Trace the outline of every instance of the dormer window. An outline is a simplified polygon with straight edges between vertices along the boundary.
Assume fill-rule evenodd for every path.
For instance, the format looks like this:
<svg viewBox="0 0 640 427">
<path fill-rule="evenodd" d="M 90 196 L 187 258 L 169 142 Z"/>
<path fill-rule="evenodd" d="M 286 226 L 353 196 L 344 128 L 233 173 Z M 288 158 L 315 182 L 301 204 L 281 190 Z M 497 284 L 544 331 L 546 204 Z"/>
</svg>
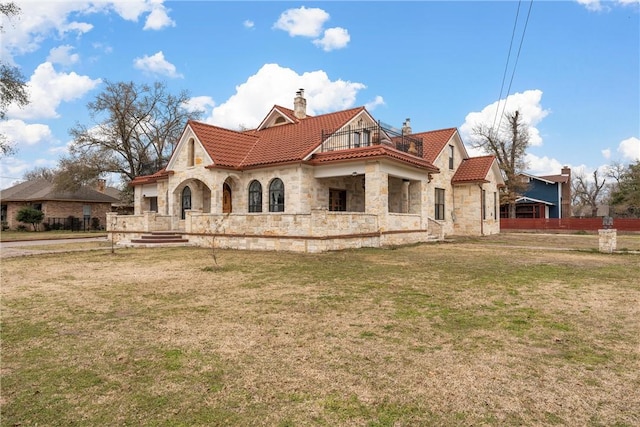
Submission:
<svg viewBox="0 0 640 427">
<path fill-rule="evenodd" d="M 278 125 L 286 123 L 286 119 L 284 117 L 280 116 L 281 117 L 276 118 L 275 122 L 274 120 L 274 125 Z"/>
</svg>

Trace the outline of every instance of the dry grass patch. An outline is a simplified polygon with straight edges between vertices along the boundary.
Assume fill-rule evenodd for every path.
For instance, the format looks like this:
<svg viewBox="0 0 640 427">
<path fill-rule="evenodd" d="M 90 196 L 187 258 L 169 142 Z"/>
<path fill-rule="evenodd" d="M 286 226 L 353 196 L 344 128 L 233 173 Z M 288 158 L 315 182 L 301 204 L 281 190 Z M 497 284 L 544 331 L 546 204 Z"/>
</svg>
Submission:
<svg viewBox="0 0 640 427">
<path fill-rule="evenodd" d="M 640 256 L 532 250 L 466 242 L 415 246 L 391 250 L 367 249 L 318 255 L 217 251 L 221 268 L 214 268 L 209 250 L 196 248 L 120 249 L 114 254 L 94 252 L 7 259 L 2 261 L 2 425 L 128 425 L 453 425 L 639 425 L 640 380 L 638 374 L 640 335 Z"/>
</svg>

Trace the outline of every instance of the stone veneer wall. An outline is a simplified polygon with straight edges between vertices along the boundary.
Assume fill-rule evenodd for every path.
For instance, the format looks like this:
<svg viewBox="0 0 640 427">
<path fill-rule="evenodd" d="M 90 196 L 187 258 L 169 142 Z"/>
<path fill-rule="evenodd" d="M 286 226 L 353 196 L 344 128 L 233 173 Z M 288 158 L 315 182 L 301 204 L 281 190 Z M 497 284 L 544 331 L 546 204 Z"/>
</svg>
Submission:
<svg viewBox="0 0 640 427">
<path fill-rule="evenodd" d="M 426 229 L 421 229 L 421 216 L 413 214 L 389 214 L 388 226 L 394 229 L 385 232 L 380 230 L 377 215 L 351 212 L 330 212 L 324 209 L 317 209 L 308 214 L 210 214 L 194 211 L 188 211 L 184 223 L 184 233 L 192 243 L 205 247 L 212 245 L 214 234 L 216 247 L 237 249 L 315 252 L 353 248 L 395 245 L 429 241 L 431 237 Z M 155 231 L 165 231 L 170 229 L 171 217 L 151 212 L 147 212 L 141 215 L 122 215 L 108 214 L 108 224 L 109 238 L 117 242 L 138 238 L 143 234 Z"/>
</svg>

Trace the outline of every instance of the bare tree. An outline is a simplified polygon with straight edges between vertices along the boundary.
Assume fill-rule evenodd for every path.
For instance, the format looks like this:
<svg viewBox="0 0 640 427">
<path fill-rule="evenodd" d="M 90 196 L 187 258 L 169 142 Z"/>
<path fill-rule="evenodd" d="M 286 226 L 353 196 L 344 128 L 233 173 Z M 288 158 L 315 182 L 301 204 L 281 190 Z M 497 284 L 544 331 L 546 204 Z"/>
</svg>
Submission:
<svg viewBox="0 0 640 427">
<path fill-rule="evenodd" d="M 515 218 L 515 201 L 527 189 L 528 183 L 519 176 L 526 169 L 525 155 L 530 139 L 527 125 L 523 121 L 519 111 L 505 114 L 505 123 L 499 130 L 485 124 L 477 124 L 472 131 L 472 146 L 495 156 L 504 176 L 506 186 L 503 201 L 509 204 L 509 218 Z"/>
<path fill-rule="evenodd" d="M 606 181 L 604 177 L 600 177 L 597 168 L 592 174 L 593 180 L 587 179 L 584 173 L 580 172 L 574 175 L 572 182 L 572 190 L 575 196 L 578 210 L 583 210 L 586 206 L 590 211 L 590 216 L 595 217 L 597 216 L 598 206 L 603 198 Z"/>
<path fill-rule="evenodd" d="M 7 109 L 12 103 L 22 107 L 26 106 L 29 102 L 25 79 L 19 68 L 10 65 L 0 60 L 0 119 L 5 119 Z M 0 3 L 0 14 L 8 18 L 12 18 L 18 16 L 21 10 L 13 1 L 8 3 Z M 15 151 L 5 134 L 0 134 L 0 156 L 10 154 Z M 4 32 L 4 27 L 0 26 L 0 34 Z"/>
<path fill-rule="evenodd" d="M 49 182 L 54 182 L 56 176 L 58 172 L 56 169 L 45 167 L 36 167 L 24 173 L 23 178 L 26 181 L 31 181 L 41 179 L 45 180 Z"/>
<path fill-rule="evenodd" d="M 91 126 L 78 124 L 69 131 L 74 140 L 70 148 L 70 159 L 80 162 L 100 173 L 110 172 L 120 174 L 126 183 L 136 176 L 153 173 L 165 166 L 188 119 L 198 119 L 203 112 L 197 111 L 188 111 L 184 105 L 189 98 L 187 92 L 183 91 L 176 95 L 169 93 L 164 83 L 157 82 L 152 85 L 141 85 L 131 82 L 107 82 L 105 90 L 96 97 L 87 107 L 94 122 Z"/>
</svg>

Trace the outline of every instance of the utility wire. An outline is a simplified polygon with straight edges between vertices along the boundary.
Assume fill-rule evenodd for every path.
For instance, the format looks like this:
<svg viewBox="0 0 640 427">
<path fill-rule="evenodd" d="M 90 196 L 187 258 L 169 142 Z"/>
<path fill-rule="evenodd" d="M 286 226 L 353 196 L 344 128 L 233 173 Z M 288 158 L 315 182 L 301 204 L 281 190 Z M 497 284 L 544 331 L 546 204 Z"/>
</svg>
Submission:
<svg viewBox="0 0 640 427">
<path fill-rule="evenodd" d="M 502 98 L 503 91 L 509 63 L 516 29 L 518 20 L 521 1 L 519 1 L 514 22 L 508 53 L 503 75 L 500 92 L 498 99 L 498 103 L 496 107 L 496 111 L 492 125 L 491 129 L 495 128 L 495 124 L 497 119 L 499 107 L 499 103 Z"/>
<path fill-rule="evenodd" d="M 515 62 L 510 81 L 507 93 L 509 95 L 511 88 L 519 58 L 524 39 L 530 16 L 533 3 L 533 0 L 530 1 L 530 2 L 528 11 L 523 30 Z M 505 98 L 505 101 L 498 125 L 498 130 L 505 112 L 507 103 Z"/>
</svg>

